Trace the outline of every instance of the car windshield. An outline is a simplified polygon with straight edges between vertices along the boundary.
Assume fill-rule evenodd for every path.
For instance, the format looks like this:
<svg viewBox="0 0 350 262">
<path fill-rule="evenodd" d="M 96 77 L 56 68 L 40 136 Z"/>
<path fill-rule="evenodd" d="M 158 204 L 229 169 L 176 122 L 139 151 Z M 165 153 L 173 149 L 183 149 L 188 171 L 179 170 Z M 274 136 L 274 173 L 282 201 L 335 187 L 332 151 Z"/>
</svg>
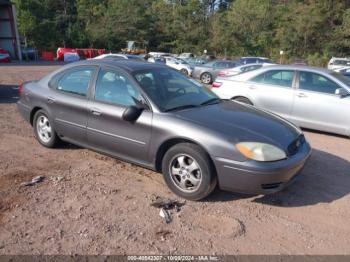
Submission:
<svg viewBox="0 0 350 262">
<path fill-rule="evenodd" d="M 214 60 L 215 61 L 210 61 L 203 64 L 203 66 L 209 67 L 213 67 L 214 65 L 214 63 L 218 62 Z"/>
<path fill-rule="evenodd" d="M 137 56 L 126 56 L 129 58 L 127 59 L 139 61 L 143 61 L 145 60 L 141 57 Z"/>
<path fill-rule="evenodd" d="M 158 69 L 146 70 L 138 71 L 133 74 L 135 78 L 139 83 L 143 89 L 151 99 L 158 107 L 162 111 L 171 111 L 185 109 L 185 108 L 202 106 L 214 103 L 220 102 L 220 99 L 211 91 L 194 80 L 188 78 L 182 74 L 174 70 L 165 68 L 160 68 Z"/>
<path fill-rule="evenodd" d="M 181 64 L 188 64 L 185 60 L 181 59 L 177 59 L 177 61 Z"/>
<path fill-rule="evenodd" d="M 347 77 L 337 72 L 333 72 L 329 74 L 331 74 L 331 75 L 344 84 L 349 88 L 350 88 L 350 79 Z"/>
</svg>

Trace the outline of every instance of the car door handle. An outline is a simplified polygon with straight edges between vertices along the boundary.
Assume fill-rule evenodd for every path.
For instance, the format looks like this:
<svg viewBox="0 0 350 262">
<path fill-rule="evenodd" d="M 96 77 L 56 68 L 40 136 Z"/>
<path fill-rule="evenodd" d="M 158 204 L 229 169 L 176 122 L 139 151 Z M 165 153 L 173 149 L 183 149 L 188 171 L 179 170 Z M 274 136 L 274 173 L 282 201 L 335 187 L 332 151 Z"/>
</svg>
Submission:
<svg viewBox="0 0 350 262">
<path fill-rule="evenodd" d="M 297 96 L 301 98 L 307 97 L 307 95 L 303 93 L 297 93 Z"/>
<path fill-rule="evenodd" d="M 47 101 L 49 104 L 53 104 L 55 101 L 56 100 L 52 97 L 48 97 L 47 100 Z"/>
<path fill-rule="evenodd" d="M 91 108 L 90 110 L 93 115 L 100 116 L 102 114 L 100 110 L 96 108 Z"/>
<path fill-rule="evenodd" d="M 250 85 L 249 88 L 251 89 L 255 89 L 258 88 L 254 85 Z"/>
</svg>

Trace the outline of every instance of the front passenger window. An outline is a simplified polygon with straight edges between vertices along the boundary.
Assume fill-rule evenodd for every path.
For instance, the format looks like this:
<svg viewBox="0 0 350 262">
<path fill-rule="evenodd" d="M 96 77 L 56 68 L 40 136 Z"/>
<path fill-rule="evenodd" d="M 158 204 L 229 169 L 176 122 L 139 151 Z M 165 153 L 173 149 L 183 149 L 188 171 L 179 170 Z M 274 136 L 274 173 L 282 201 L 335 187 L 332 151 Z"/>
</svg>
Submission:
<svg viewBox="0 0 350 262">
<path fill-rule="evenodd" d="M 336 84 L 336 83 L 321 75 L 316 73 L 308 72 L 300 72 L 299 87 L 299 89 L 317 92 L 331 94 L 335 94 L 335 90 L 341 87 Z"/>
<path fill-rule="evenodd" d="M 105 102 L 118 105 L 127 106 L 135 106 L 141 104 L 141 95 L 136 87 L 123 75 L 119 73 L 109 70 L 101 69 L 98 76 L 95 89 L 95 100 L 98 101 Z"/>
</svg>

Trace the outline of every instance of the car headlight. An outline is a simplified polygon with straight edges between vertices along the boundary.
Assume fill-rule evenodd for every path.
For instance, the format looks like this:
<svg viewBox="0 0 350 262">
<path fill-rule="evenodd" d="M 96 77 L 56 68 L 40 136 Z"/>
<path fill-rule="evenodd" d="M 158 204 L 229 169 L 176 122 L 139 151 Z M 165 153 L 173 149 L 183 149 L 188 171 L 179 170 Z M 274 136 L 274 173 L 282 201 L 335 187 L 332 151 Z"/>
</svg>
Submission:
<svg viewBox="0 0 350 262">
<path fill-rule="evenodd" d="M 239 152 L 247 158 L 250 159 L 258 161 L 275 161 L 284 159 L 287 157 L 285 152 L 279 148 L 275 146 L 268 144 L 256 142 L 242 142 L 235 145 Z"/>
</svg>

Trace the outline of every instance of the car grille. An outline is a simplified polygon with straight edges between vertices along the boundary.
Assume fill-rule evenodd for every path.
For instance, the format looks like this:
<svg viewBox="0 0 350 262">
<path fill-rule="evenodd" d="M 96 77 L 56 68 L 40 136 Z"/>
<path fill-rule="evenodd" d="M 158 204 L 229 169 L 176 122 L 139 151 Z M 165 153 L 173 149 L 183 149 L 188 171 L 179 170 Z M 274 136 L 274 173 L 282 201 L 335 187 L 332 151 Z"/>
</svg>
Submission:
<svg viewBox="0 0 350 262">
<path fill-rule="evenodd" d="M 289 156 L 295 155 L 299 150 L 300 147 L 305 143 L 305 139 L 304 135 L 301 135 L 296 139 L 289 145 L 287 149 L 288 151 Z"/>
</svg>

